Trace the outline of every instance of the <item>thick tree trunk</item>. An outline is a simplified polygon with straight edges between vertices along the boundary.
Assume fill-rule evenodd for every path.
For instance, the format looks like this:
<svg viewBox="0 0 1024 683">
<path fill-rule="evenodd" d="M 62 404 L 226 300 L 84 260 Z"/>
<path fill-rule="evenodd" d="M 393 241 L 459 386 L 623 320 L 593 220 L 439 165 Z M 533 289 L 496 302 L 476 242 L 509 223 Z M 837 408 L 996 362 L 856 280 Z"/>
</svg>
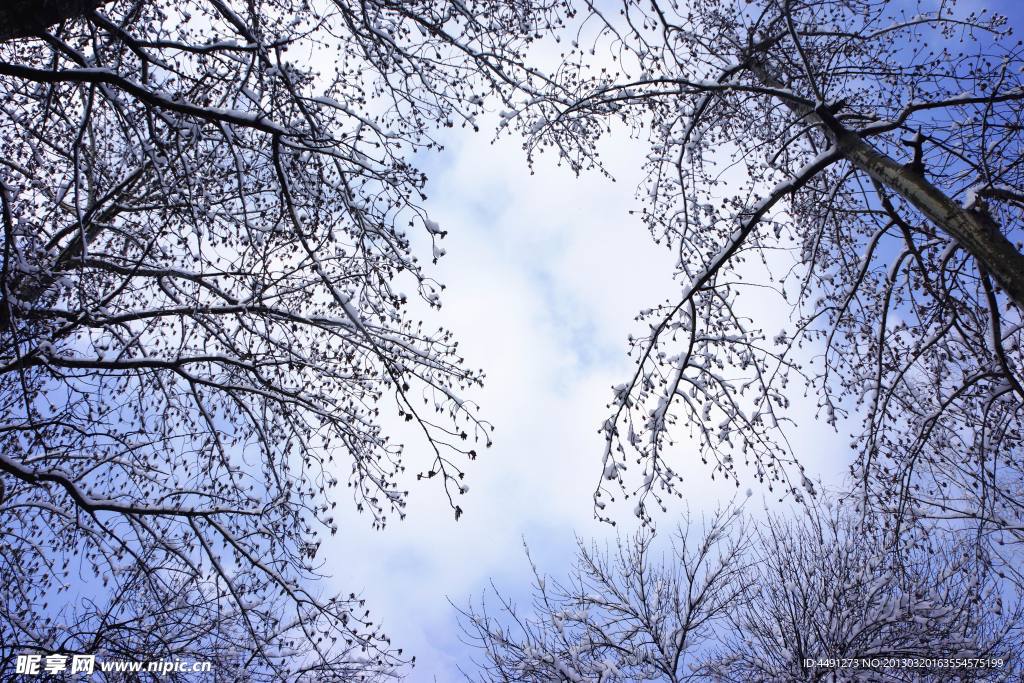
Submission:
<svg viewBox="0 0 1024 683">
<path fill-rule="evenodd" d="M 941 229 L 954 239 L 988 271 L 1020 309 L 1024 311 L 1024 257 L 1002 233 L 990 217 L 981 212 L 961 206 L 927 180 L 924 176 L 905 167 L 876 149 L 854 133 L 845 130 L 839 137 L 846 150 L 846 156 L 852 164 L 901 196 Z"/>
<path fill-rule="evenodd" d="M 1024 312 L 1024 257 L 988 216 L 978 211 L 961 206 L 917 171 L 911 169 L 882 153 L 860 136 L 841 125 L 827 112 L 820 111 L 793 101 L 787 101 L 786 105 L 801 117 L 818 122 L 828 131 L 849 161 L 877 182 L 895 192 L 956 241 L 977 260 L 1020 309 Z M 785 89 L 765 66 L 755 61 L 751 66 L 752 72 L 767 86 L 778 89 Z"/>
<path fill-rule="evenodd" d="M 83 14 L 111 0 L 0 0 L 0 41 L 31 36 L 57 23 Z"/>
</svg>

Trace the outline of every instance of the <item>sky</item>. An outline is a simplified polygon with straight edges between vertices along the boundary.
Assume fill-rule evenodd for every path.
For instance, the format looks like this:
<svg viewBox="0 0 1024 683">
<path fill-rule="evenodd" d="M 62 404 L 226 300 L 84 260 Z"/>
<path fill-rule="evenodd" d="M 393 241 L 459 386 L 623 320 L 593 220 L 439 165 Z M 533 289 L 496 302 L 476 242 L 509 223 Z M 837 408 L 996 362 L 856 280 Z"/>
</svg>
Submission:
<svg viewBox="0 0 1024 683">
<path fill-rule="evenodd" d="M 464 606 L 495 586 L 523 602 L 532 579 L 524 542 L 541 571 L 563 576 L 575 552 L 575 536 L 602 541 L 635 528 L 628 504 L 617 508 L 618 529 L 594 521 L 591 496 L 600 474 L 604 440 L 597 430 L 607 413 L 611 387 L 628 379 L 633 368 L 625 346 L 637 311 L 678 293 L 681 284 L 673 280 L 674 253 L 653 243 L 639 218 L 628 213 L 639 205 L 634 193 L 641 180 L 645 142 L 620 129 L 606 140 L 601 154 L 616 180 L 591 172 L 578 178 L 552 156 L 540 157 L 531 171 L 519 139 L 514 134 L 492 141 L 495 120 L 481 122 L 481 134 L 460 129 L 444 135 L 445 151 L 421 154 L 413 161 L 429 175 L 427 210 L 448 234 L 442 245 L 447 253 L 428 273 L 446 286 L 441 312 L 425 311 L 424 320 L 453 330 L 469 367 L 486 371 L 486 385 L 468 395 L 496 427 L 494 445 L 466 468 L 469 493 L 458 501 L 466 513 L 457 521 L 437 480 L 416 482 L 413 474 L 431 460 L 424 441 L 396 419 L 388 430 L 406 444 L 410 494 L 406 520 L 392 518 L 385 530 L 373 530 L 370 519 L 340 499 L 341 529 L 320 552 L 333 592 L 359 592 L 394 644 L 418 659 L 405 679 L 413 682 L 461 680 L 459 665 L 471 671 L 474 651 L 461 642 L 455 605 Z M 789 433 L 810 478 L 836 486 L 845 470 L 848 438 L 815 421 L 813 400 L 793 410 L 799 427 Z M 671 465 L 685 474 L 685 500 L 655 519 L 669 523 L 685 510 L 700 516 L 735 495 L 733 483 L 710 480 L 710 470 L 699 462 L 693 445 L 678 442 Z M 747 290 L 743 301 L 769 329 L 785 326 L 788 312 L 776 299 L 758 300 Z M 753 487 L 755 506 L 772 502 L 749 476 L 740 488 Z M 422 244 L 421 259 L 431 252 Z"/>
<path fill-rule="evenodd" d="M 470 367 L 486 370 L 486 386 L 470 395 L 496 428 L 494 445 L 466 470 L 470 492 L 459 501 L 466 513 L 457 523 L 437 481 L 410 482 L 409 515 L 376 532 L 347 506 L 342 530 L 322 557 L 337 592 L 360 591 L 393 643 L 418 659 L 407 681 L 462 681 L 459 664 L 471 672 L 474 651 L 461 642 L 455 605 L 464 606 L 495 586 L 521 604 L 528 601 L 531 574 L 523 543 L 542 572 L 563 577 L 574 555 L 576 537 L 605 541 L 636 527 L 628 505 L 617 509 L 618 529 L 594 521 L 591 496 L 601 471 L 602 437 L 597 430 L 606 415 L 612 387 L 631 376 L 626 344 L 637 311 L 678 293 L 672 252 L 654 244 L 638 217 L 629 215 L 642 174 L 645 143 L 622 129 L 607 137 L 600 153 L 616 180 L 592 172 L 578 178 L 549 155 L 528 169 L 521 140 L 513 135 L 492 142 L 493 121 L 481 121 L 481 134 L 458 130 L 444 136 L 445 151 L 421 155 L 414 162 L 429 175 L 427 210 L 448 234 L 442 245 L 448 253 L 429 272 L 446 286 L 441 312 L 426 312 L 426 319 L 454 331 Z M 811 480 L 838 488 L 848 465 L 850 422 L 840 422 L 838 433 L 814 419 L 814 398 L 790 411 L 798 426 L 787 433 Z M 672 466 L 686 475 L 685 500 L 655 520 L 670 522 L 682 512 L 707 513 L 736 493 L 732 483 L 713 482 L 690 444 L 678 442 Z M 776 299 L 759 299 L 754 290 L 745 290 L 741 302 L 768 330 L 785 328 L 790 312 Z M 429 458 L 422 442 L 397 423 L 393 431 L 405 439 L 411 472 Z M 964 1 L 960 7 L 1002 12 L 1019 26 L 1021 10 L 1017 3 Z M 741 485 L 753 487 L 753 509 L 777 503 L 750 476 Z"/>
<path fill-rule="evenodd" d="M 447 253 L 428 273 L 446 285 L 441 312 L 425 311 L 424 320 L 453 330 L 470 367 L 486 371 L 486 385 L 469 396 L 496 427 L 494 446 L 467 468 L 468 494 L 458 501 L 466 513 L 457 523 L 437 480 L 410 483 L 408 517 L 377 532 L 347 505 L 341 531 L 321 555 L 336 592 L 359 591 L 395 646 L 418 658 L 405 680 L 419 682 L 464 680 L 458 665 L 472 672 L 473 650 L 461 642 L 455 605 L 464 607 L 494 586 L 521 604 L 528 602 L 531 574 L 524 542 L 541 572 L 564 577 L 575 553 L 575 537 L 603 542 L 637 527 L 627 504 L 616 509 L 617 529 L 594 521 L 591 496 L 601 471 L 603 437 L 596 431 L 606 416 L 611 387 L 627 380 L 632 370 L 625 343 L 638 311 L 678 293 L 672 252 L 654 244 L 639 218 L 628 213 L 639 206 L 634 194 L 643 177 L 644 141 L 621 129 L 606 137 L 600 153 L 615 180 L 593 172 L 577 177 L 548 154 L 528 169 L 521 139 L 511 134 L 493 142 L 494 121 L 480 120 L 480 134 L 456 129 L 442 137 L 446 150 L 421 154 L 413 161 L 429 175 L 427 210 L 448 234 L 442 245 Z M 840 422 L 838 432 L 816 420 L 813 396 L 803 405 L 797 398 L 790 413 L 798 426 L 787 431 L 796 454 L 810 478 L 828 487 L 840 487 L 849 462 L 850 421 Z M 685 474 L 684 500 L 654 520 L 666 528 L 685 511 L 699 517 L 735 495 L 734 484 L 711 480 L 693 445 L 678 441 L 671 465 Z M 748 288 L 739 301 L 768 330 L 785 328 L 790 312 L 777 298 L 763 298 Z M 406 444 L 410 472 L 429 459 L 422 440 L 397 421 L 390 429 Z M 1008 15 L 1013 25 L 1021 25 L 1018 3 L 962 1 L 961 10 L 985 8 Z M 751 513 L 778 503 L 750 476 L 741 485 L 753 489 Z"/>
<path fill-rule="evenodd" d="M 496 427 L 494 446 L 466 469 L 469 493 L 459 501 L 466 514 L 457 522 L 437 481 L 410 482 L 409 514 L 404 521 L 393 519 L 383 531 L 371 530 L 368 518 L 349 513 L 333 546 L 324 548 L 322 558 L 337 592 L 359 591 L 395 645 L 418 657 L 407 681 L 462 681 L 457 665 L 467 666 L 473 651 L 460 642 L 456 609 L 478 599 L 492 582 L 505 594 L 525 598 L 531 579 L 524 541 L 541 571 L 560 577 L 569 566 L 575 549 L 574 535 L 599 541 L 636 527 L 628 505 L 618 508 L 619 528 L 594 521 L 591 496 L 600 475 L 603 438 L 598 432 L 613 386 L 627 380 L 632 367 L 625 344 L 637 311 L 680 291 L 672 277 L 673 253 L 655 245 L 638 217 L 629 215 L 642 174 L 644 143 L 622 130 L 609 137 L 602 154 L 615 180 L 592 173 L 577 178 L 552 156 L 540 158 L 531 175 L 519 138 L 505 137 L 495 142 L 485 133 L 456 132 L 447 138 L 444 152 L 416 159 L 429 176 L 427 210 L 448 234 L 443 244 L 447 253 L 430 272 L 447 287 L 440 313 L 426 312 L 427 320 L 453 330 L 470 367 L 486 370 L 486 387 L 469 395 Z M 677 445 L 673 466 L 686 473 L 685 501 L 660 519 L 670 521 L 686 509 L 695 514 L 707 512 L 736 493 L 734 483 L 714 482 L 687 442 Z M 814 479 L 835 483 L 845 466 L 842 447 L 830 429 L 813 422 L 813 407 L 797 408 L 802 461 Z M 397 424 L 392 427 L 404 440 L 411 472 L 427 461 L 423 442 Z M 786 312 L 773 301 L 751 301 L 777 326 L 785 324 Z M 755 486 L 755 501 L 763 497 L 752 478 L 742 486 Z"/>
</svg>

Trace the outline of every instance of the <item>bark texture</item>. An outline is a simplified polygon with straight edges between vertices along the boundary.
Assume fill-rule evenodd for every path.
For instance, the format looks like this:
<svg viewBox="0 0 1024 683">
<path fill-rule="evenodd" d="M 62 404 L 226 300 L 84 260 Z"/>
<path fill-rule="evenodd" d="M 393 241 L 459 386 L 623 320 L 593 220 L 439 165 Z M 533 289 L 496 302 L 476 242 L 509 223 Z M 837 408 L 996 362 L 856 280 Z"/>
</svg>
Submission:
<svg viewBox="0 0 1024 683">
<path fill-rule="evenodd" d="M 987 270 L 1018 308 L 1024 311 L 1024 257 L 985 212 L 961 206 L 919 172 L 900 163 L 881 152 L 860 136 L 841 125 L 824 106 L 814 109 L 792 100 L 787 100 L 786 105 L 802 117 L 821 123 L 830 133 L 845 158 L 876 181 L 899 195 L 958 243 L 977 260 L 981 267 Z M 763 64 L 753 61 L 750 69 L 767 86 L 781 91 L 786 88 Z"/>
<path fill-rule="evenodd" d="M 942 230 L 955 240 L 987 270 L 1019 308 L 1024 309 L 1024 257 L 1005 236 L 991 218 L 983 211 L 962 207 L 920 174 L 909 169 L 876 149 L 858 136 L 848 131 L 843 131 L 839 136 L 850 162 L 877 181 L 900 195 Z"/>
</svg>

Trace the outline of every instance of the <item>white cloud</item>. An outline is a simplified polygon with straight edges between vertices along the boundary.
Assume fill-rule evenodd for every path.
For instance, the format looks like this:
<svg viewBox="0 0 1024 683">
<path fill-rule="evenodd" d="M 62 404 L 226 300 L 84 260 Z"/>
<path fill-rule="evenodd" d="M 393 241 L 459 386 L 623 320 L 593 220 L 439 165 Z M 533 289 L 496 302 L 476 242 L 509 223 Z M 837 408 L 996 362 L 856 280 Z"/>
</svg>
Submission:
<svg viewBox="0 0 1024 683">
<path fill-rule="evenodd" d="M 487 386 L 472 396 L 497 428 L 494 445 L 466 468 L 470 492 L 460 500 L 467 514 L 457 523 L 440 488 L 434 482 L 412 482 L 408 518 L 379 532 L 370 531 L 367 519 L 351 515 L 325 559 L 339 591 L 360 590 L 396 644 L 419 657 L 412 681 L 459 680 L 457 664 L 473 653 L 459 643 L 455 614 L 446 597 L 461 605 L 480 595 L 492 577 L 505 592 L 528 590 L 530 571 L 521 547 L 524 536 L 541 568 L 558 574 L 572 558 L 574 532 L 586 538 L 614 535 L 614 530 L 592 520 L 591 495 L 599 477 L 603 438 L 597 433 L 613 386 L 631 371 L 624 343 L 637 310 L 679 291 L 672 279 L 673 253 L 653 244 L 638 218 L 628 215 L 640 177 L 643 146 L 625 136 L 613 137 L 602 153 L 610 168 L 620 174 L 616 183 L 595 173 L 578 178 L 543 157 L 530 176 L 518 140 L 504 139 L 493 145 L 481 134 L 455 137 L 431 174 L 429 211 L 449 233 L 443 244 L 448 253 L 432 271 L 447 285 L 442 312 L 426 316 L 454 331 L 470 365 L 487 371 Z M 731 482 L 709 486 L 708 470 L 694 458 L 686 502 L 697 513 L 736 491 Z M 406 439 L 410 471 L 423 463 L 422 441 Z M 827 438 L 817 431 L 807 431 L 800 440 Z"/>
</svg>

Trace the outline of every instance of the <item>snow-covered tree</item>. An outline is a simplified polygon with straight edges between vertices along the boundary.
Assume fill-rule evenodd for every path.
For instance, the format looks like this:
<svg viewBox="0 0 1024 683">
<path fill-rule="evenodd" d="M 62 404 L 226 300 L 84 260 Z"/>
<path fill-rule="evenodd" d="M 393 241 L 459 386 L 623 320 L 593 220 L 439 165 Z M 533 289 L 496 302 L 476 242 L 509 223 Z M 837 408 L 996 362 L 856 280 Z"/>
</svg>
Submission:
<svg viewBox="0 0 1024 683">
<path fill-rule="evenodd" d="M 457 517 L 463 467 L 489 439 L 490 427 L 460 392 L 482 378 L 462 365 L 454 339 L 406 316 L 409 296 L 437 306 L 439 289 L 413 252 L 416 240 L 439 258 L 444 231 L 422 210 L 425 177 L 408 162 L 412 153 L 437 146 L 430 136 L 438 126 L 471 126 L 488 93 L 514 85 L 521 69 L 513 56 L 546 25 L 545 3 L 308 0 L 65 1 L 15 2 L 0 7 L 0 525 L 4 540 L 0 555 L 0 668 L 12 665 L 12 655 L 74 647 L 108 652 L 191 656 L 219 648 L 236 649 L 250 678 L 334 680 L 388 674 L 400 660 L 356 596 L 321 595 L 316 551 L 324 534 L 337 532 L 335 488 L 341 486 L 377 526 L 404 509 L 403 452 L 382 430 L 377 416 L 390 405 L 423 434 L 423 449 L 411 467 L 442 483 Z M 157 647 L 127 635 L 170 633 Z"/>
<path fill-rule="evenodd" d="M 738 508 L 727 507 L 699 524 L 687 521 L 679 525 L 667 554 L 660 552 L 649 529 L 620 540 L 613 551 L 579 541 L 576 559 L 568 581 L 547 578 L 534 566 L 533 604 L 522 610 L 512 599 L 496 592 L 497 605 L 489 605 L 486 598 L 462 611 L 462 627 L 469 644 L 477 648 L 478 670 L 468 669 L 467 675 L 487 681 L 544 683 L 548 682 L 679 681 L 690 680 L 699 653 L 716 637 L 716 627 L 749 598 L 751 587 L 740 580 L 749 543 L 746 526 Z"/>
<path fill-rule="evenodd" d="M 722 630 L 724 644 L 707 652 L 702 671 L 709 681 L 753 681 L 880 680 L 893 681 L 1010 680 L 1020 665 L 1013 653 L 1019 652 L 1021 620 L 1019 600 L 992 568 L 992 562 L 961 536 L 933 528 L 918 527 L 908 530 L 900 552 L 895 550 L 889 532 L 878 518 L 865 518 L 847 506 L 812 508 L 806 516 L 795 520 L 771 516 L 758 526 L 753 556 L 740 580 L 751 588 L 751 599 L 730 614 L 730 628 Z M 982 666 L 952 666 L 953 662 L 928 665 L 929 660 L 959 659 L 986 663 Z M 872 662 L 897 661 L 918 659 L 920 665 L 872 666 Z M 829 659 L 849 664 L 827 666 Z"/>
<path fill-rule="evenodd" d="M 702 527 L 685 521 L 673 539 L 672 552 L 656 554 L 649 532 L 621 540 L 613 557 L 581 544 L 569 582 L 563 584 L 535 573 L 532 605 L 524 609 L 500 596 L 497 610 L 483 602 L 463 610 L 463 627 L 477 654 L 469 675 L 482 681 L 556 681 L 598 683 L 637 681 L 767 682 L 772 681 L 875 681 L 1012 680 L 1020 669 L 1021 613 L 1016 594 L 1004 593 L 989 560 L 966 548 L 955 535 L 915 526 L 898 552 L 885 528 L 846 505 L 754 521 L 732 507 Z M 892 662 L 918 658 L 918 665 Z M 975 663 L 955 665 L 957 658 Z"/>
<path fill-rule="evenodd" d="M 820 419 L 836 424 L 850 414 L 864 421 L 851 443 L 857 454 L 853 474 L 870 500 L 899 514 L 971 521 L 987 535 L 993 531 L 1023 540 L 1024 505 L 1022 460 L 1024 256 L 1022 252 L 1024 50 L 1004 17 L 942 3 L 871 0 L 702 0 L 581 4 L 580 36 L 569 44 L 561 67 L 508 118 L 532 136 L 530 150 L 554 149 L 581 169 L 599 163 L 597 142 L 619 118 L 651 141 L 642 215 L 655 239 L 677 252 L 681 295 L 643 312 L 644 331 L 632 340 L 637 371 L 614 392 L 613 413 L 602 428 L 607 440 L 602 481 L 596 493 L 598 515 L 618 489 L 639 496 L 641 518 L 676 492 L 685 463 L 670 446 L 688 439 L 699 443 L 700 457 L 730 479 L 744 461 L 757 477 L 800 497 L 814 489 L 793 463 L 785 427 L 793 394 L 810 385 Z M 769 298 L 794 306 L 793 324 L 778 334 L 747 314 Z"/>
</svg>

